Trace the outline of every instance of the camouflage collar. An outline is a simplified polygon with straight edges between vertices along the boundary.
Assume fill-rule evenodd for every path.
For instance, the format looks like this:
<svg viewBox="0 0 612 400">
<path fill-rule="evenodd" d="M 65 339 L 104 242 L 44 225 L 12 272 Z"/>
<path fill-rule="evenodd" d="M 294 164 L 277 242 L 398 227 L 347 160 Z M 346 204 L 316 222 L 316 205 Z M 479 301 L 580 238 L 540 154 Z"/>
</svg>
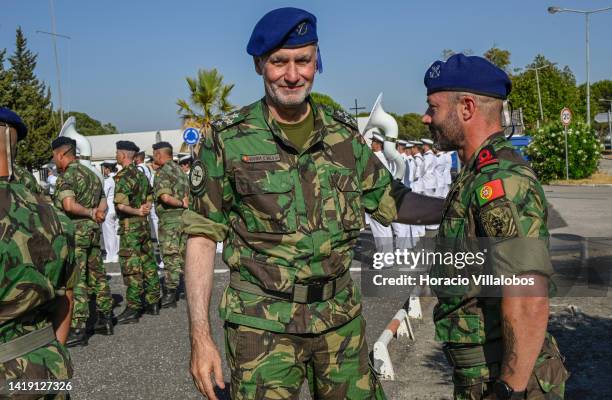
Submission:
<svg viewBox="0 0 612 400">
<path fill-rule="evenodd" d="M 506 141 L 505 134 L 501 131 L 495 133 L 488 137 L 474 153 L 466 164 L 466 166 L 469 166 L 469 169 L 472 170 L 477 168 L 478 155 L 485 147 L 490 146 L 496 148 L 502 143 Z"/>
</svg>

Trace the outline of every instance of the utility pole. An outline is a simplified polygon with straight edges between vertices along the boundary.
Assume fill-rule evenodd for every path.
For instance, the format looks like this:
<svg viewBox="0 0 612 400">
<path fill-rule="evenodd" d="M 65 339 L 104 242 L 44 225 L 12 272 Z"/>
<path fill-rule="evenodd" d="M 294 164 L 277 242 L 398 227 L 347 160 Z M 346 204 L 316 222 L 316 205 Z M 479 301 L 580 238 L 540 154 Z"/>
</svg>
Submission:
<svg viewBox="0 0 612 400">
<path fill-rule="evenodd" d="M 355 99 L 355 106 L 349 109 L 354 110 L 355 114 L 355 118 L 357 121 L 358 117 L 359 110 L 363 110 L 367 109 L 364 107 L 360 107 L 359 108 L 357 99 Z"/>
<path fill-rule="evenodd" d="M 540 121 L 544 122 L 543 109 L 542 104 L 540 86 L 539 81 L 539 77 L 538 70 L 546 68 L 554 65 L 557 63 L 550 63 L 552 64 L 548 64 L 538 67 L 530 68 L 526 68 L 527 70 L 531 70 L 535 71 L 536 76 L 536 80 L 538 99 L 540 115 L 540 119 L 537 122 L 537 128 L 541 127 L 540 126 Z"/>
<path fill-rule="evenodd" d="M 36 33 L 46 34 L 51 36 L 53 41 L 54 54 L 55 60 L 57 80 L 59 109 L 60 113 L 61 124 L 63 127 L 64 121 L 63 108 L 62 99 L 60 71 L 60 67 L 57 48 L 57 43 L 56 38 L 59 37 L 67 39 L 72 39 L 68 36 L 59 34 L 56 33 L 56 24 L 53 0 L 50 0 L 51 13 L 52 25 L 52 32 L 40 31 L 39 29 Z"/>
</svg>

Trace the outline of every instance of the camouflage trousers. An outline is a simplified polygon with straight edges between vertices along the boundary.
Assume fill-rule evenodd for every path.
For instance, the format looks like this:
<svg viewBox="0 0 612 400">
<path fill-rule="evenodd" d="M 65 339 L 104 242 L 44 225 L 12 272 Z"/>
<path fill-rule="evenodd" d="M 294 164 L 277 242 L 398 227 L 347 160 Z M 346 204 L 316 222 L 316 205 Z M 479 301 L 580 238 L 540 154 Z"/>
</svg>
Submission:
<svg viewBox="0 0 612 400">
<path fill-rule="evenodd" d="M 569 375 L 563 363 L 563 359 L 553 335 L 547 335 L 543 348 L 537 360 L 526 389 L 526 400 L 559 400 L 564 399 L 565 383 Z M 500 375 L 500 364 L 492 364 L 468 368 L 454 369 L 453 381 L 455 385 L 454 396 L 456 400 L 475 400 L 484 399 L 493 393 L 493 383 Z"/>
<path fill-rule="evenodd" d="M 157 265 L 154 259 L 149 230 L 147 223 L 146 228 L 138 229 L 123 230 L 120 237 L 120 246 L 119 257 L 122 275 L 126 289 L 126 299 L 127 307 L 138 310 L 142 308 L 142 299 L 144 294 L 145 304 L 153 304 L 159 301 L 160 297 L 160 282 L 157 270 Z"/>
<path fill-rule="evenodd" d="M 386 399 L 378 378 L 370 367 L 368 349 L 365 340 L 365 321 L 361 315 L 346 324 L 321 334 L 295 334 L 277 333 L 229 323 L 225 326 L 226 353 L 231 373 L 231 399 L 249 399 L 298 399 L 303 381 L 307 377 L 311 394 L 314 399 L 329 400 Z"/>
<path fill-rule="evenodd" d="M 78 279 L 74 291 L 74 306 L 71 324 L 72 328 L 84 328 L 89 316 L 89 299 L 91 295 L 95 295 L 97 311 L 104 313 L 110 313 L 112 309 L 112 301 L 110 289 L 106 275 L 106 271 L 102 262 L 100 246 L 100 229 L 89 225 L 84 226 L 77 226 L 75 237 L 76 244 L 75 251 L 76 267 Z"/>
<path fill-rule="evenodd" d="M 36 394 L 22 394 L 10 396 L 6 395 L 7 391 L 5 388 L 7 381 L 14 380 L 66 380 L 71 378 L 73 374 L 73 365 L 68 351 L 61 343 L 54 341 L 49 344 L 15 359 L 0 364 L 0 399 L 30 400 L 37 399 L 66 399 L 70 396 L 63 394 L 52 394 L 48 395 Z"/>
<path fill-rule="evenodd" d="M 166 289 L 176 290 L 184 270 L 184 255 L 186 239 L 183 230 L 183 224 L 180 216 L 166 215 L 160 213 L 159 234 L 158 241 L 160 245 L 160 249 L 164 266 L 164 276 Z"/>
</svg>

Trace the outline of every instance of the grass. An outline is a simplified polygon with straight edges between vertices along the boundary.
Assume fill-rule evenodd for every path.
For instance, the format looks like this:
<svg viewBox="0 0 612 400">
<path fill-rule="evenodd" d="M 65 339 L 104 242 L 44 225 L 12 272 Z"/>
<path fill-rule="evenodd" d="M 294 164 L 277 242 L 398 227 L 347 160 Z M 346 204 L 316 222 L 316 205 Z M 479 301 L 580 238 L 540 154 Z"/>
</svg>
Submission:
<svg viewBox="0 0 612 400">
<path fill-rule="evenodd" d="M 554 180 L 549 182 L 549 184 L 556 185 L 554 184 L 561 185 L 581 185 L 604 184 L 612 184 L 612 176 L 604 173 L 599 172 L 592 174 L 589 178 L 572 180 Z"/>
</svg>

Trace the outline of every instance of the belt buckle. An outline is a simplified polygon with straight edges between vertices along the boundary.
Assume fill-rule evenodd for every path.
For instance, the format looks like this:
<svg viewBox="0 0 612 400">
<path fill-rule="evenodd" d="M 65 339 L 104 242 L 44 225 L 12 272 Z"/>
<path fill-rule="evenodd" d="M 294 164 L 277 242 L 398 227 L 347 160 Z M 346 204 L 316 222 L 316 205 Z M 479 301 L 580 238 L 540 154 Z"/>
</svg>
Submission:
<svg viewBox="0 0 612 400">
<path fill-rule="evenodd" d="M 322 299 L 324 292 L 324 288 L 327 283 L 321 282 L 313 282 L 315 283 L 308 284 L 307 303 L 310 304 L 323 301 Z"/>
</svg>

